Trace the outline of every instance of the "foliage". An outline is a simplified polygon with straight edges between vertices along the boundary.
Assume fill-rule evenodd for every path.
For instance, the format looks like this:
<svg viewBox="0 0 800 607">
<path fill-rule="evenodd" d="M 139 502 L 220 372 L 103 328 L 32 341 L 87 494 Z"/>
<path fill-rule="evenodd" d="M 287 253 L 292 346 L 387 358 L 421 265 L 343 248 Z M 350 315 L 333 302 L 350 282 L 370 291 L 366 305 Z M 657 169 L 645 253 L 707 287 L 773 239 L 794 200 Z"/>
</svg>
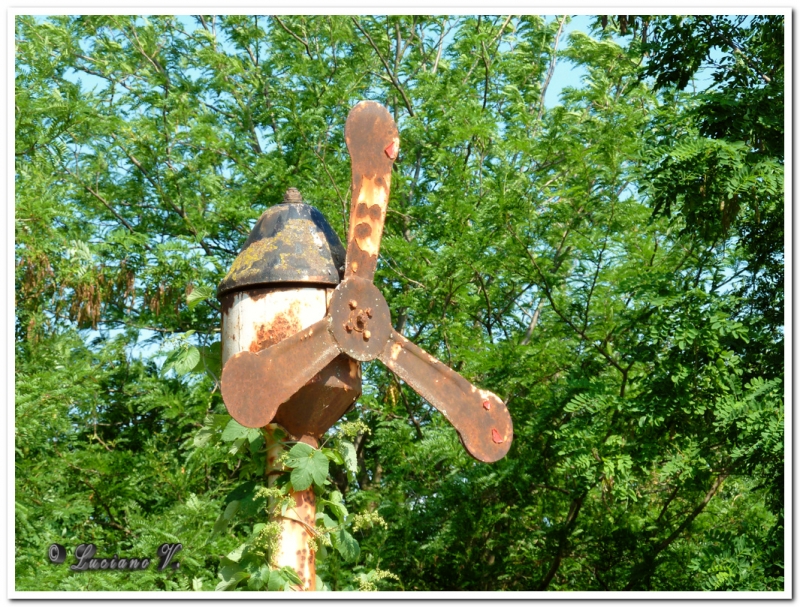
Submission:
<svg viewBox="0 0 800 607">
<path fill-rule="evenodd" d="M 377 582 L 386 578 L 398 580 L 391 572 L 359 567 L 357 571 L 339 567 L 337 560 L 347 563 L 356 562 L 360 555 L 360 545 L 348 529 L 359 531 L 374 525 L 387 525 L 376 513 L 350 514 L 339 491 L 326 487 L 330 462 L 342 465 L 346 454 L 352 449 L 352 444 L 339 437 L 334 448 L 315 449 L 304 443 L 295 443 L 284 455 L 284 463 L 292 469 L 280 479 L 276 486 L 266 487 L 254 480 L 240 484 L 226 496 L 223 510 L 214 525 L 212 536 L 225 532 L 229 525 L 239 525 L 249 536 L 221 559 L 216 590 L 290 590 L 301 581 L 297 573 L 288 567 L 278 568 L 273 559 L 281 527 L 275 520 L 295 507 L 292 491 L 304 491 L 313 485 L 317 498 L 317 534 L 313 541 L 318 571 L 317 590 L 340 589 L 378 589 Z M 261 431 L 244 428 L 231 419 L 219 437 L 225 442 L 247 441 L 249 432 L 262 437 Z M 329 583 L 323 578 L 332 565 Z M 329 555 L 329 546 L 338 556 Z M 202 448 L 215 448 L 206 442 Z M 274 522 L 259 522 L 269 519 Z"/>
<path fill-rule="evenodd" d="M 15 98 L 16 590 L 279 590 L 292 587 L 295 573 L 269 566 L 276 535 L 269 508 L 291 508 L 288 489 L 313 486 L 318 498 L 318 586 L 335 590 L 783 590 L 783 346 L 783 17 L 600 17 L 593 31 L 562 34 L 567 17 L 328 16 L 95 16 L 17 17 Z M 402 137 L 376 282 L 387 298 L 397 329 L 474 382 L 507 399 L 516 437 L 508 457 L 490 466 L 471 460 L 442 416 L 379 365 L 364 364 L 364 395 L 318 449 L 288 442 L 287 474 L 274 488 L 266 485 L 264 435 L 231 421 L 219 396 L 219 308 L 212 294 L 260 213 L 295 185 L 345 237 L 350 175 L 342 129 L 350 107 L 363 98 L 379 100 L 395 115 Z M 162 542 L 181 542 L 180 570 L 76 573 L 47 563 L 47 547 L 55 541 L 70 548 L 93 541 L 102 555 L 153 555 Z M 547 108 L 544 98 L 556 60 L 583 67 L 587 76 Z M 688 87 L 713 61 L 711 87 L 699 92 Z"/>
</svg>

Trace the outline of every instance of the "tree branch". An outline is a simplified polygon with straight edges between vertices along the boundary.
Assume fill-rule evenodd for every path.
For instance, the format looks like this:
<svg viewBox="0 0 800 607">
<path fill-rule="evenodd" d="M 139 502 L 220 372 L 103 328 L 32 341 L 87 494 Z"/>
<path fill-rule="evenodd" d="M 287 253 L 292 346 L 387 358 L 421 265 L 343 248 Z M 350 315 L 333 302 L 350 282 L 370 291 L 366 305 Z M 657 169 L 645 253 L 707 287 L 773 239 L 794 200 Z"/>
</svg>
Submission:
<svg viewBox="0 0 800 607">
<path fill-rule="evenodd" d="M 394 374 L 390 374 L 396 389 L 401 399 L 408 414 L 409 418 L 412 422 L 415 428 L 417 436 L 420 441 L 424 439 L 420 424 L 413 414 L 411 407 L 395 375 Z"/>
<path fill-rule="evenodd" d="M 283 29 L 295 39 L 303 45 L 309 58 L 313 60 L 313 56 L 311 55 L 309 46 L 307 41 L 304 40 L 292 31 L 283 23 L 279 17 L 273 15 L 272 17 L 280 26 Z"/>
<path fill-rule="evenodd" d="M 498 32 L 494 37 L 490 43 L 489 47 L 493 46 L 494 44 L 500 37 L 508 24 L 513 17 L 513 15 L 509 15 L 506 20 L 503 24 Z M 477 65 L 480 60 L 479 56 L 473 63 L 463 81 L 461 85 L 466 85 L 467 81 Z M 438 62 L 438 56 L 437 59 Z"/>
<path fill-rule="evenodd" d="M 542 88 L 536 122 L 538 124 L 542 117 L 544 109 L 545 98 L 546 92 L 553 75 L 555 66 L 557 59 L 557 50 L 561 33 L 567 16 L 563 16 L 559 24 L 558 30 L 555 37 L 552 56 L 547 75 Z"/>
<path fill-rule="evenodd" d="M 565 315 L 559 310 L 554 301 L 546 279 L 535 258 L 524 244 L 509 224 L 508 229 L 514 238 L 518 241 L 525 251 L 537 272 L 542 282 L 542 287 L 553 311 L 571 328 L 597 351 L 615 368 L 625 377 L 627 373 L 615 359 L 599 345 L 593 341 Z"/>
<path fill-rule="evenodd" d="M 653 548 L 645 557 L 638 567 L 632 572 L 630 582 L 626 585 L 625 590 L 631 590 L 636 586 L 640 579 L 650 576 L 657 566 L 656 557 L 676 540 L 689 526 L 695 519 L 702 512 L 721 486 L 730 473 L 728 470 L 718 475 L 711 487 L 702 500 L 689 515 L 672 533 Z"/>
<path fill-rule="evenodd" d="M 572 501 L 567 517 L 562 528 L 559 533 L 559 546 L 555 557 L 547 573 L 537 589 L 538 591 L 542 591 L 546 590 L 559 568 L 568 546 L 568 538 L 577 517 L 580 511 L 588 491 Z"/>
<path fill-rule="evenodd" d="M 381 54 L 378 48 L 368 33 L 361 26 L 357 18 L 353 16 L 351 19 L 360 32 L 365 36 L 374 50 L 384 67 L 390 79 L 391 84 L 395 87 L 402 97 L 405 105 L 411 117 L 415 116 L 411 103 L 404 90 L 396 77 L 392 72 L 390 67 Z"/>
<path fill-rule="evenodd" d="M 539 319 L 541 311 L 544 305 L 544 299 L 541 299 L 532 317 L 531 321 L 525 334 L 523 338 L 520 342 L 520 345 L 524 346 L 528 344 L 532 338 L 532 334 L 538 324 Z"/>
</svg>

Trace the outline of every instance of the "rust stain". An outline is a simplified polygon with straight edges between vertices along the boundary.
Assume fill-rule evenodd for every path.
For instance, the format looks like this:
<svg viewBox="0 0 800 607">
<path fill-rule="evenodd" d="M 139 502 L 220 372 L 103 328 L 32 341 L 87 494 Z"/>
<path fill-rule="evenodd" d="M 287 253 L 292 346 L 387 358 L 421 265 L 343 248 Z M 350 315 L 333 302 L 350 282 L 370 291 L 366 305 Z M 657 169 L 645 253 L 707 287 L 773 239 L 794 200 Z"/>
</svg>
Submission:
<svg viewBox="0 0 800 607">
<path fill-rule="evenodd" d="M 235 294 L 232 293 L 224 295 L 220 298 L 221 312 L 223 317 L 227 316 L 234 304 Z"/>
<path fill-rule="evenodd" d="M 272 289 L 258 289 L 246 291 L 247 295 L 254 301 L 257 301 L 265 297 L 268 293 L 272 291 Z"/>
<path fill-rule="evenodd" d="M 255 338 L 251 343 L 249 347 L 249 351 L 255 353 L 265 349 L 300 331 L 302 327 L 299 317 L 299 306 L 298 302 L 293 302 L 289 310 L 284 313 L 276 315 L 271 322 L 262 324 L 257 328 Z"/>
</svg>

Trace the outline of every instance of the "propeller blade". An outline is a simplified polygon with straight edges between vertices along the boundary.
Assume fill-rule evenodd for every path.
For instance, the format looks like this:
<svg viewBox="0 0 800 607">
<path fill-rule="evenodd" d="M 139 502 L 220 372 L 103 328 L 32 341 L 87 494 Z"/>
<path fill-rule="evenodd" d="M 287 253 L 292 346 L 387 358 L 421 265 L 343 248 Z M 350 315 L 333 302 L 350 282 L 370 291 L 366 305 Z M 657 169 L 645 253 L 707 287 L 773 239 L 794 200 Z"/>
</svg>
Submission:
<svg viewBox="0 0 800 607">
<path fill-rule="evenodd" d="M 221 393 L 226 406 L 232 417 L 243 426 L 257 428 L 267 425 L 274 417 L 277 409 L 318 373 L 341 352 L 329 329 L 330 317 L 326 316 L 321 320 L 268 348 L 256 353 L 245 351 L 239 352 L 228 360 L 223 368 L 221 380 Z"/>
<path fill-rule="evenodd" d="M 512 442 L 513 430 L 511 418 L 505 405 L 499 397 L 488 391 L 478 389 L 460 375 L 393 330 L 391 337 L 378 358 L 393 372 L 442 413 L 457 431 L 465 448 L 474 458 L 487 463 L 495 462 L 505 456 Z"/>
<path fill-rule="evenodd" d="M 375 271 L 389 197 L 392 165 L 399 151 L 399 134 L 396 124 L 386 108 L 374 101 L 362 101 L 351 110 L 345 126 L 345 138 L 351 158 L 352 180 L 352 193 L 345 273 L 345 278 L 355 275 L 371 282 Z"/>
</svg>

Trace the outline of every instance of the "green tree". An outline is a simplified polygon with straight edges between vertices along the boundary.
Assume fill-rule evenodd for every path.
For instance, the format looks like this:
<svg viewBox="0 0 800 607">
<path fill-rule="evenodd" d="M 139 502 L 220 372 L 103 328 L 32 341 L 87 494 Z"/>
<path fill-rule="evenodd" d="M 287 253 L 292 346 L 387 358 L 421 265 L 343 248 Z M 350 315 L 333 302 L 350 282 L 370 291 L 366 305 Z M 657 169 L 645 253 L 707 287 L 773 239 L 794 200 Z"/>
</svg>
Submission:
<svg viewBox="0 0 800 607">
<path fill-rule="evenodd" d="M 318 574 L 327 588 L 339 589 L 468 590 L 779 590 L 783 588 L 783 84 L 782 17 L 599 17 L 596 30 L 563 35 L 567 16 L 218 17 L 21 16 L 16 24 L 16 589 L 279 589 L 292 582 L 292 573 L 270 571 L 268 509 L 283 496 L 264 489 L 264 438 L 231 422 L 219 395 L 218 306 L 211 295 L 260 213 L 294 185 L 345 237 L 350 174 L 342 130 L 348 111 L 359 99 L 376 99 L 391 109 L 402 137 L 376 282 L 386 297 L 399 330 L 474 382 L 506 398 L 516 428 L 508 457 L 491 466 L 471 461 L 442 417 L 379 365 L 364 365 L 364 395 L 318 452 L 289 452 L 296 482 L 315 483 L 320 500 Z M 153 555 L 161 542 L 183 542 L 179 571 L 73 573 L 47 563 L 47 545 L 92 542 L 105 554 Z M 557 60 L 584 67 L 586 76 L 550 109 L 543 102 Z M 723 56 L 709 91 L 688 91 L 688 84 L 716 47 Z"/>
</svg>

